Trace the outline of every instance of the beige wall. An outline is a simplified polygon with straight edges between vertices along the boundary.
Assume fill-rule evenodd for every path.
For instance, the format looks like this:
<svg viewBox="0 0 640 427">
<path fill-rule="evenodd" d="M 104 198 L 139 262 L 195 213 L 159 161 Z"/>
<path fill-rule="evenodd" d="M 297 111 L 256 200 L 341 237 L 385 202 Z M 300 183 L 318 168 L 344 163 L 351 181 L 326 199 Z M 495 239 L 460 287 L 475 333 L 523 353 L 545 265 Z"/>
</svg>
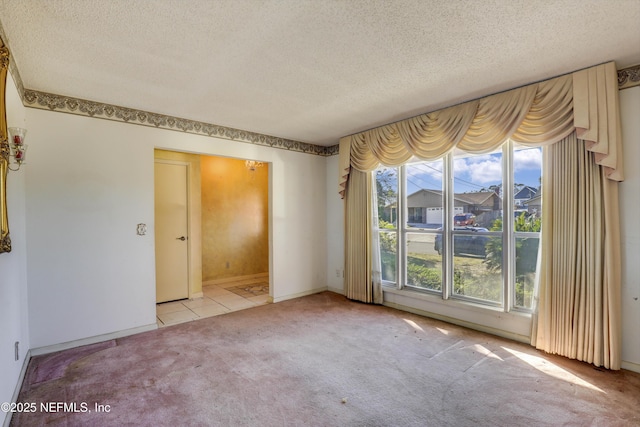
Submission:
<svg viewBox="0 0 640 427">
<path fill-rule="evenodd" d="M 190 164 L 189 188 L 190 188 L 189 224 L 191 276 L 190 281 L 190 299 L 202 296 L 202 282 L 234 277 L 265 273 L 269 272 L 268 211 L 268 163 L 249 172 L 243 160 L 170 151 L 155 149 L 154 159 L 186 162 Z"/>
<path fill-rule="evenodd" d="M 269 272 L 268 200 L 268 163 L 251 172 L 246 168 L 244 160 L 207 156 L 201 156 L 202 209 L 202 248 L 203 282 L 225 278 L 243 276 Z"/>
</svg>

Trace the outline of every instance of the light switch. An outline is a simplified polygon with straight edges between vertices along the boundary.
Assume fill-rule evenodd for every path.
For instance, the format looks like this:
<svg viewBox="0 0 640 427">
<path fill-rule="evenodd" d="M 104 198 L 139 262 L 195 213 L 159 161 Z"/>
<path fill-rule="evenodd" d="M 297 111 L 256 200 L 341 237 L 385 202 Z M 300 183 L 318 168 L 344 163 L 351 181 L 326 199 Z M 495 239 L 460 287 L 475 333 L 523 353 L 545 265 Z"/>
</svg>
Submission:
<svg viewBox="0 0 640 427">
<path fill-rule="evenodd" d="M 139 223 L 141 224 L 137 224 L 137 234 L 141 236 L 146 235 L 147 229 L 147 225 L 143 223 Z"/>
</svg>

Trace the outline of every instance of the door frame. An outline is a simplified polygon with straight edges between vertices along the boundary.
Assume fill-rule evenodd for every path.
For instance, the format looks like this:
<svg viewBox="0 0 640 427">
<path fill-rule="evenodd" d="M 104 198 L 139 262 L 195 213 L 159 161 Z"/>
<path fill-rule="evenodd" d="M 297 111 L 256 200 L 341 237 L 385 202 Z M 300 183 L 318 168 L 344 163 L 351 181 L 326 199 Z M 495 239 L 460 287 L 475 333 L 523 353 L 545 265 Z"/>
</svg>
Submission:
<svg viewBox="0 0 640 427">
<path fill-rule="evenodd" d="M 187 186 L 186 190 L 187 202 L 187 228 L 188 238 L 187 242 L 188 294 L 189 300 L 193 299 L 203 297 L 201 270 L 201 236 L 200 229 L 201 221 L 200 216 L 201 206 L 201 202 L 199 198 L 194 196 L 200 192 L 200 184 L 199 167 L 195 168 L 193 162 L 186 160 L 176 160 L 164 158 L 154 154 L 154 163 L 160 163 L 186 166 L 187 178 Z M 185 153 L 174 152 L 178 158 Z M 164 152 L 169 150 L 158 149 Z M 155 237 L 155 228 L 154 230 L 154 239 Z M 155 243 L 154 245 L 154 254 L 155 252 Z"/>
<path fill-rule="evenodd" d="M 189 151 L 179 148 L 171 148 L 155 145 L 154 150 L 154 161 L 175 162 L 189 163 L 188 187 L 189 185 L 188 198 L 189 220 L 188 225 L 189 241 L 189 262 L 190 278 L 189 299 L 194 299 L 204 297 L 202 285 L 202 257 L 201 212 L 202 208 L 201 193 L 200 158 L 204 156 L 224 157 L 242 160 L 253 157 L 233 155 L 226 155 L 213 152 L 195 151 Z M 274 161 L 260 160 L 268 165 L 268 182 L 267 186 L 268 214 L 268 234 L 269 296 L 269 302 L 274 302 L 277 284 L 275 280 L 274 257 L 274 193 L 273 189 L 274 169 Z M 155 242 L 154 244 L 154 273 L 155 271 Z"/>
</svg>

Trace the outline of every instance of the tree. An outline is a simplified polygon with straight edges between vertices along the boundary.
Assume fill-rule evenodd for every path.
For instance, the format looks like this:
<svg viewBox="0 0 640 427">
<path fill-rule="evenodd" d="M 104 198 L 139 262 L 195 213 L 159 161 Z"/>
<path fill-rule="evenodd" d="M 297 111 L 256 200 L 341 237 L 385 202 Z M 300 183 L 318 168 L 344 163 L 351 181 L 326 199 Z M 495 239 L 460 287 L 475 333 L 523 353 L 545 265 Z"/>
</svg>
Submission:
<svg viewBox="0 0 640 427">
<path fill-rule="evenodd" d="M 536 271 L 538 248 L 541 239 L 534 237 L 516 238 L 516 306 L 530 307 L 533 288 L 533 280 Z M 499 271 L 502 267 L 502 239 L 499 237 L 493 237 L 486 243 L 486 257 L 484 261 L 489 271 Z M 541 228 L 541 218 L 527 217 L 526 213 L 524 212 L 515 218 L 514 229 L 517 232 L 540 232 Z M 502 231 L 502 219 L 496 219 L 491 227 L 491 231 Z"/>
<path fill-rule="evenodd" d="M 397 232 L 387 232 L 381 231 L 379 234 L 379 241 L 381 260 L 382 278 L 385 280 L 396 281 L 396 262 Z M 394 226 L 383 220 L 379 220 L 379 227 L 381 230 L 386 229 L 393 229 Z"/>
<path fill-rule="evenodd" d="M 393 223 L 394 221 L 390 214 L 393 208 L 393 207 L 388 211 L 384 208 L 397 202 L 397 177 L 395 169 L 381 169 L 376 171 L 376 184 L 377 198 L 378 214 L 379 218 L 385 221 Z"/>
</svg>

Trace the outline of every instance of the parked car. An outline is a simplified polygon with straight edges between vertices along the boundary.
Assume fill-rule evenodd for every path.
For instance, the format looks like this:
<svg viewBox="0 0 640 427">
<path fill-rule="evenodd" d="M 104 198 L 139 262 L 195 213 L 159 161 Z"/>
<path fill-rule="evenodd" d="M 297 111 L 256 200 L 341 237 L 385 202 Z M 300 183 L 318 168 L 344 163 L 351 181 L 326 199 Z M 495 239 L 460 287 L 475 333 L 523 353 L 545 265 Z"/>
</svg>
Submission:
<svg viewBox="0 0 640 427">
<path fill-rule="evenodd" d="M 476 221 L 476 217 L 474 214 L 468 213 L 461 213 L 463 214 L 458 214 L 454 216 L 454 225 L 457 226 L 465 226 L 469 225 L 471 226 L 475 225 Z"/>
<path fill-rule="evenodd" d="M 488 233 L 488 229 L 481 227 L 473 227 L 468 226 L 464 227 L 454 227 L 454 231 L 467 231 L 472 232 L 475 234 L 454 235 L 454 240 L 453 247 L 455 255 L 464 254 L 484 257 L 486 255 L 485 248 L 490 237 L 481 233 Z M 438 254 L 442 254 L 442 235 L 438 234 L 435 238 L 434 248 Z"/>
</svg>

